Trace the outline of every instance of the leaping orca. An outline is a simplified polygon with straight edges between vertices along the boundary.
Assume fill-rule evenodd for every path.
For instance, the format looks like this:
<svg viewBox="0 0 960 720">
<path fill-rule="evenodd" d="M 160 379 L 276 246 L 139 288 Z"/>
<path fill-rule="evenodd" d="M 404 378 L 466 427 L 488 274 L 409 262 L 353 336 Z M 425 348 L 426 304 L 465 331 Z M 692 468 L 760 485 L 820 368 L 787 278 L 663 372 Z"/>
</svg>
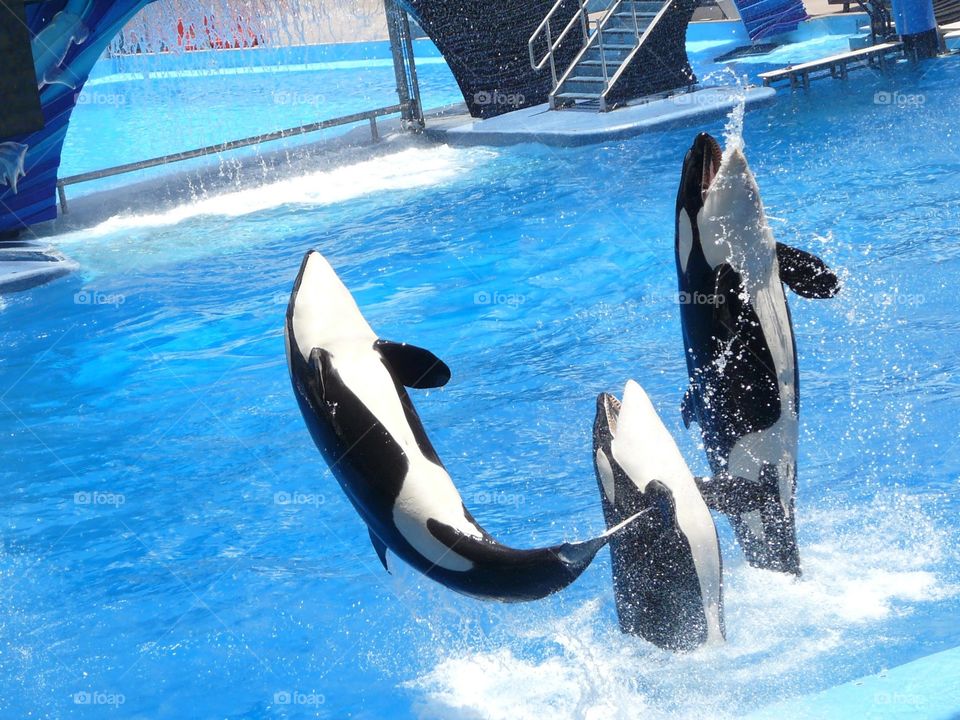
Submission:
<svg viewBox="0 0 960 720">
<path fill-rule="evenodd" d="M 767 221 L 757 184 L 740 148 L 733 147 L 724 152 L 710 134 L 700 133 L 685 157 L 677 201 L 675 248 L 684 346 L 690 383 L 682 407 L 684 423 L 698 422 L 714 478 L 701 481 L 701 490 L 713 507 L 729 515 L 739 543 L 751 565 L 800 575 L 794 516 L 798 439 L 799 381 L 795 340 L 783 282 L 802 298 L 832 298 L 840 289 L 839 279 L 819 257 L 776 242 Z"/>
<path fill-rule="evenodd" d="M 478 598 L 512 602 L 538 599 L 564 588 L 578 578 L 617 528 L 595 539 L 532 550 L 517 550 L 498 543 L 472 517 L 433 447 L 404 387 L 427 388 L 443 386 L 450 378 L 450 369 L 429 350 L 379 339 L 361 313 L 354 299 L 325 258 L 314 250 L 305 255 L 287 308 L 285 330 L 286 351 L 293 389 L 311 435 L 350 501 L 367 525 L 374 548 L 386 569 L 388 550 L 430 578 L 455 591 Z"/>
<path fill-rule="evenodd" d="M 607 393 L 599 395 L 594 430 L 594 462 L 607 525 L 613 527 L 640 512 L 642 517 L 610 540 L 616 605 L 621 630 L 626 633 L 639 635 L 659 646 L 673 650 L 691 650 L 706 643 L 722 642 L 725 636 L 722 589 L 722 563 L 715 524 L 691 472 L 644 390 L 634 381 L 627 382 L 622 403 Z"/>
</svg>

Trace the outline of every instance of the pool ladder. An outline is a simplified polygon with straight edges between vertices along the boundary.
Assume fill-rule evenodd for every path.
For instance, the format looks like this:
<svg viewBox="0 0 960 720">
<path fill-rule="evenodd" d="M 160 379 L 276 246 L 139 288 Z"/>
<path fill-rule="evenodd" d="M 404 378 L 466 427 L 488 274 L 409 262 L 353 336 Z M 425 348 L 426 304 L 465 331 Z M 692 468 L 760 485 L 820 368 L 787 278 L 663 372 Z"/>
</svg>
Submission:
<svg viewBox="0 0 960 720">
<path fill-rule="evenodd" d="M 549 65 L 551 74 L 552 88 L 549 99 L 551 109 L 587 104 L 599 107 L 600 112 L 612 109 L 611 96 L 624 73 L 637 57 L 647 38 L 677 0 L 613 0 L 598 21 L 592 22 L 589 17 L 590 1 L 578 0 L 577 10 L 554 40 L 554 22 L 570 0 L 558 0 L 528 41 L 531 66 L 536 70 L 542 70 Z M 573 60 L 562 73 L 558 73 L 558 56 L 569 57 L 572 43 L 579 38 L 581 44 Z M 546 51 L 538 58 L 536 49 L 546 43 Z"/>
</svg>

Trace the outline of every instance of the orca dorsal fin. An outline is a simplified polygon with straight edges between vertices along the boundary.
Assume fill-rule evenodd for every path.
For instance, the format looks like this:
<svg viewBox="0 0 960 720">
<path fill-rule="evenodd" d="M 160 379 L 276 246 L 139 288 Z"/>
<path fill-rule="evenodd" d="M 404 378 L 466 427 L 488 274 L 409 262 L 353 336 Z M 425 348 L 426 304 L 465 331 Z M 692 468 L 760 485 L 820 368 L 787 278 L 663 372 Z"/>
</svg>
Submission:
<svg viewBox="0 0 960 720">
<path fill-rule="evenodd" d="M 388 549 L 386 545 L 378 536 L 374 534 L 372 530 L 368 529 L 370 540 L 385 570 L 390 573 L 389 567 L 388 567 L 386 554 Z"/>
<path fill-rule="evenodd" d="M 429 350 L 412 345 L 379 339 L 373 345 L 389 365 L 395 376 L 404 386 L 417 389 L 422 389 L 442 387 L 450 380 L 451 372 L 448 366 Z"/>
<path fill-rule="evenodd" d="M 805 298 L 816 299 L 825 299 L 834 297 L 840 291 L 840 280 L 822 259 L 811 253 L 777 242 L 777 255 L 780 279 L 795 293 Z"/>
</svg>

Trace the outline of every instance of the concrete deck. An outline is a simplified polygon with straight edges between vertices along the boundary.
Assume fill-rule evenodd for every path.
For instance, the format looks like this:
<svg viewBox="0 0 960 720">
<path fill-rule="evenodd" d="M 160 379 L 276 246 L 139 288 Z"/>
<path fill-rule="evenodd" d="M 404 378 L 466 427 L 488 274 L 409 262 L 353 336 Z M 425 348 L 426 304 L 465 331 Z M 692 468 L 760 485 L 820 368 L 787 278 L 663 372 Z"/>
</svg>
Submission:
<svg viewBox="0 0 960 720">
<path fill-rule="evenodd" d="M 30 241 L 0 241 L 0 294 L 23 291 L 46 283 L 79 269 L 76 263 L 67 259 L 54 248 Z"/>
<path fill-rule="evenodd" d="M 663 99 L 635 104 L 609 112 L 570 109 L 551 111 L 546 103 L 484 120 L 472 118 L 464 112 L 450 112 L 428 118 L 426 132 L 432 139 L 454 145 L 488 145 L 501 146 L 531 142 L 557 146 L 576 146 L 632 137 L 651 130 L 702 122 L 706 118 L 725 116 L 738 102 L 736 91 L 728 86 L 701 89 Z M 772 101 L 776 92 L 771 88 L 753 87 L 746 92 L 747 108 Z"/>
<path fill-rule="evenodd" d="M 848 720 L 852 718 L 863 718 L 869 720 L 954 720 L 960 716 L 960 684 L 956 680 L 960 675 L 960 648 L 955 648 L 921 658 L 897 667 L 834 687 L 806 697 L 794 698 L 772 705 L 748 716 L 748 720 Z"/>
</svg>

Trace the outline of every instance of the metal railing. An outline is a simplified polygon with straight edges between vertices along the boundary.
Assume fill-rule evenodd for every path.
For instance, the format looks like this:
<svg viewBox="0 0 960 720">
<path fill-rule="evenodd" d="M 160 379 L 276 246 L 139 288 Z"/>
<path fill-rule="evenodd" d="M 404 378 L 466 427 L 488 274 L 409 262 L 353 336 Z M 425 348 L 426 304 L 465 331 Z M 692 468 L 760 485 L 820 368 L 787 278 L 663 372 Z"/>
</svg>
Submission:
<svg viewBox="0 0 960 720">
<path fill-rule="evenodd" d="M 655 15 L 651 18 L 641 34 L 637 22 L 635 2 L 633 9 L 633 13 L 636 30 L 636 43 L 628 55 L 621 63 L 619 67 L 610 80 L 606 82 L 602 93 L 601 104 L 602 109 L 606 109 L 606 99 L 611 90 L 616 84 L 629 66 L 646 39 L 654 30 L 668 11 L 673 7 L 677 0 L 666 0 Z"/>
<path fill-rule="evenodd" d="M 551 20 L 569 0 L 557 0 L 547 15 L 531 36 L 528 42 L 528 48 L 531 66 L 535 70 L 542 70 L 549 61 L 554 90 L 558 84 L 556 68 L 555 54 L 575 26 L 579 22 L 582 32 L 582 46 L 586 45 L 590 37 L 587 7 L 589 1 L 577 0 L 578 9 L 554 42 L 552 38 L 552 29 Z M 541 60 L 536 60 L 535 45 L 544 34 L 547 49 Z"/>
<path fill-rule="evenodd" d="M 606 110 L 606 97 L 630 64 L 635 54 L 666 12 L 673 6 L 675 0 L 667 0 L 641 30 L 641 19 L 637 14 L 635 0 L 615 0 L 598 22 L 596 31 L 589 39 L 554 88 L 554 92 L 567 81 L 576 70 L 577 66 L 592 49 L 598 50 L 602 70 L 603 84 L 600 101 L 601 110 Z M 632 28 L 634 37 L 633 47 L 624 59 L 619 62 L 611 78 L 604 42 L 604 34 L 606 30 L 631 30 L 630 26 L 623 28 L 613 28 L 610 24 L 621 8 L 625 1 L 631 1 Z M 553 98 L 551 94 L 551 106 L 553 106 Z"/>
<path fill-rule="evenodd" d="M 196 149 L 67 177 L 57 180 L 57 190 L 62 213 L 68 213 L 67 199 L 65 190 L 66 186 L 97 180 L 219 153 L 272 141 L 288 138 L 363 121 L 369 121 L 372 142 L 378 142 L 380 137 L 377 122 L 378 117 L 401 114 L 410 109 L 407 103 L 393 105 L 291 128 Z"/>
</svg>

